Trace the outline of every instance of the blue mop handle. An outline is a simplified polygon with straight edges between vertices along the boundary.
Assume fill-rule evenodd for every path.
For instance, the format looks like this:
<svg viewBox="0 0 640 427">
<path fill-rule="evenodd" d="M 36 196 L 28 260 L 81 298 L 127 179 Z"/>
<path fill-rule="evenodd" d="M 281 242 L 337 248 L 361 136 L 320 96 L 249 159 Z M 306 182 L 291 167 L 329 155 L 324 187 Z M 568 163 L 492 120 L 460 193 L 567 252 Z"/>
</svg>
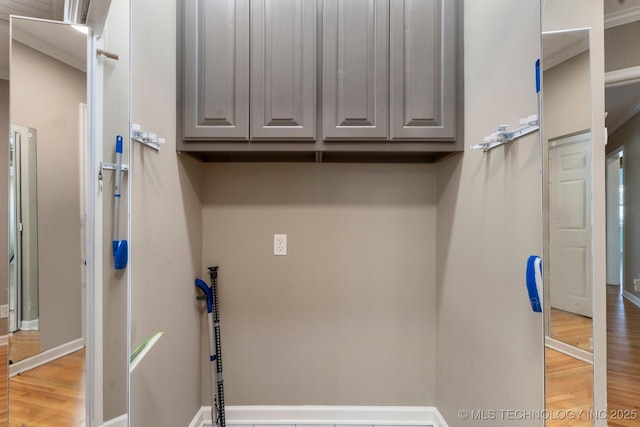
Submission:
<svg viewBox="0 0 640 427">
<path fill-rule="evenodd" d="M 121 193 L 121 169 L 123 146 L 123 138 L 121 135 L 117 135 L 116 140 L 116 161 L 115 178 L 114 201 L 114 207 L 113 243 L 113 255 L 115 256 L 118 248 L 119 218 L 119 208 Z"/>
</svg>

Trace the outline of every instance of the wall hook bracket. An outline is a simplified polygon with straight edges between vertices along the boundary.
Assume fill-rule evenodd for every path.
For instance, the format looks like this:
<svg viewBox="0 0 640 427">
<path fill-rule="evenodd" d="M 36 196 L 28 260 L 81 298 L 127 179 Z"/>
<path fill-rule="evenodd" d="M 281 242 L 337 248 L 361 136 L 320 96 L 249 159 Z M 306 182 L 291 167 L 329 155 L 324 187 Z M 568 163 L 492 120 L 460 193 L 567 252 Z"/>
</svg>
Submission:
<svg viewBox="0 0 640 427">
<path fill-rule="evenodd" d="M 165 139 L 157 136 L 156 134 L 141 130 L 140 125 L 133 123 L 131 129 L 131 136 L 132 140 L 136 141 L 144 145 L 152 148 L 159 151 L 160 145 L 165 143 Z"/>
<path fill-rule="evenodd" d="M 473 150 L 482 150 L 485 152 L 533 132 L 539 130 L 540 123 L 538 113 L 525 118 L 520 119 L 520 123 L 521 127 L 511 132 L 507 132 L 508 125 L 499 125 L 495 132 L 490 135 L 485 137 L 483 143 L 473 144 L 469 147 Z"/>
</svg>

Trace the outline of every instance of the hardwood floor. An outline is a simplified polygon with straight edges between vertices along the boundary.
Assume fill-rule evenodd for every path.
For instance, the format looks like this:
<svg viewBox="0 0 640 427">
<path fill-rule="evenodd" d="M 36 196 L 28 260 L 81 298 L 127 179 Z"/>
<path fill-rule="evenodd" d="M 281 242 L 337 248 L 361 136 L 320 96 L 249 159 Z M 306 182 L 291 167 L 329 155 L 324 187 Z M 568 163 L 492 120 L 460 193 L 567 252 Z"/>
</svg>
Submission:
<svg viewBox="0 0 640 427">
<path fill-rule="evenodd" d="M 11 334 L 9 338 L 9 342 L 10 360 L 14 363 L 40 353 L 40 331 L 35 330 L 33 331 L 17 331 Z"/>
<path fill-rule="evenodd" d="M 591 318 L 561 310 L 553 308 L 551 310 L 551 337 L 555 339 L 590 352 L 592 352 L 592 326 L 593 322 Z"/>
<path fill-rule="evenodd" d="M 608 408 L 610 415 L 614 411 L 636 411 L 636 417 L 632 416 L 622 420 L 609 420 L 608 427 L 617 427 L 640 426 L 640 308 L 621 296 L 617 286 L 607 286 L 607 377 Z"/>
<path fill-rule="evenodd" d="M 58 427 L 85 426 L 85 384 L 84 380 L 85 350 L 83 349 L 34 369 L 13 377 L 9 381 L 10 390 L 9 395 L 9 426 L 42 427 Z"/>
<path fill-rule="evenodd" d="M 7 408 L 8 398 L 7 387 L 6 387 L 8 379 L 8 345 L 0 345 L 0 420 L 5 420 L 7 415 Z M 4 424 L 0 423 L 3 427 L 4 427 Z"/>
<path fill-rule="evenodd" d="M 546 421 L 546 427 L 572 427 L 593 426 L 593 421 L 586 415 L 581 419 L 563 419 L 554 415 L 568 413 L 575 414 L 587 414 L 593 410 L 593 366 L 549 348 L 545 348 L 545 364 L 546 408 L 547 412 L 555 416 Z"/>
</svg>

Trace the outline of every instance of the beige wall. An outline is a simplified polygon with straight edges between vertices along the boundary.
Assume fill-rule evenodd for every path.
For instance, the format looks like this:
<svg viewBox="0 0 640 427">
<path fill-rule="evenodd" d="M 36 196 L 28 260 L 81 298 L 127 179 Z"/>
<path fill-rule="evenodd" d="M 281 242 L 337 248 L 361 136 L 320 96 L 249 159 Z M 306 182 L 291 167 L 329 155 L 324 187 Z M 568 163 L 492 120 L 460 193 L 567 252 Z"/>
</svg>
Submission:
<svg viewBox="0 0 640 427">
<path fill-rule="evenodd" d="M 550 69 L 544 71 L 543 80 L 543 112 L 544 136 L 547 140 L 589 129 L 591 128 L 590 73 L 589 52 L 587 51 L 568 60 Z"/>
<path fill-rule="evenodd" d="M 625 191 L 624 255 L 624 290 L 640 297 L 640 292 L 634 291 L 633 280 L 640 278 L 640 184 L 640 168 L 640 115 L 636 114 L 631 120 L 610 136 L 607 148 L 608 153 L 624 145 L 624 171 Z"/>
<path fill-rule="evenodd" d="M 132 147 L 132 171 L 130 175 L 132 196 L 131 239 L 131 343 L 134 347 L 157 331 L 165 334 L 132 374 L 130 394 L 130 426 L 187 426 L 201 406 L 201 383 L 209 377 L 200 369 L 205 343 L 201 338 L 202 305 L 196 300 L 194 279 L 201 274 L 202 229 L 200 191 L 202 184 L 202 165 L 194 159 L 176 152 L 176 3 L 150 0 L 136 0 L 132 5 L 132 74 L 132 121 L 168 140 L 158 152 L 137 143 Z"/>
<path fill-rule="evenodd" d="M 435 259 L 436 245 L 435 169 L 434 165 L 278 164 L 205 164 L 203 208 L 203 266 L 220 265 L 219 281 L 226 402 L 231 405 L 435 405 Z M 273 234 L 288 234 L 288 256 L 273 256 Z M 204 377 L 210 367 L 203 365 Z"/>
<path fill-rule="evenodd" d="M 9 81 L 0 79 L 0 132 L 5 135 L 9 135 Z M 0 265 L 0 304 L 8 304 L 8 281 L 9 277 L 8 262 L 2 261 Z M 3 227 L 0 227 L 0 260 L 9 260 L 8 246 L 8 227 Z M 8 206 L 8 185 L 9 187 L 8 172 L 0 174 L 0 204 L 4 206 Z M 0 171 L 9 171 L 9 142 L 7 137 L 1 145 L 0 152 Z M 0 319 L 0 336 L 8 334 L 8 319 Z M 8 224 L 8 209 L 2 209 L 0 212 L 0 224 Z"/>
<path fill-rule="evenodd" d="M 510 130 L 519 127 L 519 119 L 538 112 L 533 65 L 539 56 L 539 1 L 493 1 L 490 8 L 485 2 L 465 1 L 464 41 L 465 45 L 465 153 L 438 162 L 437 191 L 437 406 L 450 426 L 477 425 L 478 421 L 461 421 L 458 410 L 543 409 L 543 338 L 542 315 L 531 311 L 524 279 L 528 255 L 541 253 L 541 216 L 540 147 L 539 134 L 535 133 L 486 153 L 469 150 L 469 144 L 480 142 L 500 124 L 510 124 Z M 489 424 L 511 426 L 514 422 L 499 416 Z M 542 421 L 517 421 L 518 426 L 542 426 Z M 509 24 L 494 26 L 489 22 L 504 22 Z"/>
<path fill-rule="evenodd" d="M 86 103 L 86 78 L 84 73 L 17 42 L 13 42 L 12 48 L 11 113 L 12 122 L 23 126 L 36 128 L 38 137 L 37 159 L 38 177 L 38 241 L 41 350 L 46 350 L 79 338 L 82 334 L 81 301 L 80 202 L 79 173 L 79 103 Z"/>
<path fill-rule="evenodd" d="M 637 42 L 640 38 L 640 21 L 636 21 L 631 23 L 610 28 L 605 31 L 605 52 L 606 54 L 605 71 L 611 71 L 640 65 L 640 49 L 638 49 Z"/>
<path fill-rule="evenodd" d="M 524 280 L 527 255 L 541 253 L 540 135 L 534 134 L 487 153 L 468 150 L 432 166 L 247 164 L 205 165 L 175 154 L 175 68 L 172 59 L 175 49 L 175 6 L 145 1 L 134 3 L 133 120 L 169 140 L 158 153 L 137 145 L 133 153 L 132 340 L 134 344 L 160 330 L 166 334 L 131 377 L 131 425 L 186 425 L 201 404 L 209 404 L 206 328 L 202 304 L 195 301 L 194 276 L 204 277 L 206 265 L 219 264 L 225 377 L 227 404 L 437 404 L 450 426 L 467 425 L 458 419 L 459 409 L 541 409 L 543 405 L 543 316 L 530 310 Z M 537 112 L 532 66 L 539 55 L 539 2 L 496 0 L 491 6 L 470 0 L 465 2 L 465 146 L 481 140 L 503 122 L 517 128 L 520 118 Z M 272 240 L 275 232 L 289 234 L 289 256 L 273 257 Z M 592 18 L 601 31 L 601 11 L 572 5 L 571 14 Z M 603 93 L 594 95 L 595 111 L 603 113 Z M 495 420 L 492 425 L 514 425 L 512 420 Z M 508 37 L 504 25 L 492 26 L 487 22 L 508 22 Z M 154 20 L 135 19 L 153 11 Z M 596 53 L 594 60 L 602 65 L 603 57 Z M 532 420 L 518 425 L 543 425 Z M 602 53 L 602 39 L 594 47 Z"/>
<path fill-rule="evenodd" d="M 101 285 L 103 296 L 103 371 L 103 412 L 104 420 L 108 420 L 124 414 L 127 410 L 127 392 L 128 360 L 127 337 L 128 308 L 127 304 L 128 290 L 127 270 L 115 270 L 111 244 L 113 237 L 114 182 L 115 176 L 114 171 L 104 171 L 103 176 L 102 211 L 103 219 L 103 281 Z M 105 50 L 119 54 L 119 61 L 102 59 L 103 83 L 103 127 L 102 136 L 103 158 L 105 162 L 115 163 L 115 135 L 123 135 L 124 141 L 122 164 L 128 164 L 129 90 L 129 0 L 112 0 L 103 37 Z M 119 240 L 128 239 L 127 213 L 128 205 L 128 173 L 122 173 L 119 221 Z"/>
</svg>

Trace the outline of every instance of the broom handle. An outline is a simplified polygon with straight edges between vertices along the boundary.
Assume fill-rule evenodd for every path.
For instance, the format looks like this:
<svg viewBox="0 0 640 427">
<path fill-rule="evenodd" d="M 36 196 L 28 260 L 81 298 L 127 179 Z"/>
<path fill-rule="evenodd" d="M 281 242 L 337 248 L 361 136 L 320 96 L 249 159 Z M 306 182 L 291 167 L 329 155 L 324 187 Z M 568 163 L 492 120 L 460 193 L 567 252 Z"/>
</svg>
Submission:
<svg viewBox="0 0 640 427">
<path fill-rule="evenodd" d="M 119 213 L 121 181 L 121 169 L 123 146 L 123 138 L 121 135 L 117 135 L 116 140 L 116 166 L 115 173 L 114 204 L 114 212 L 113 216 L 114 220 L 113 227 L 113 241 L 116 245 L 118 241 L 119 225 Z M 116 249 L 114 245 L 114 250 Z"/>
</svg>

